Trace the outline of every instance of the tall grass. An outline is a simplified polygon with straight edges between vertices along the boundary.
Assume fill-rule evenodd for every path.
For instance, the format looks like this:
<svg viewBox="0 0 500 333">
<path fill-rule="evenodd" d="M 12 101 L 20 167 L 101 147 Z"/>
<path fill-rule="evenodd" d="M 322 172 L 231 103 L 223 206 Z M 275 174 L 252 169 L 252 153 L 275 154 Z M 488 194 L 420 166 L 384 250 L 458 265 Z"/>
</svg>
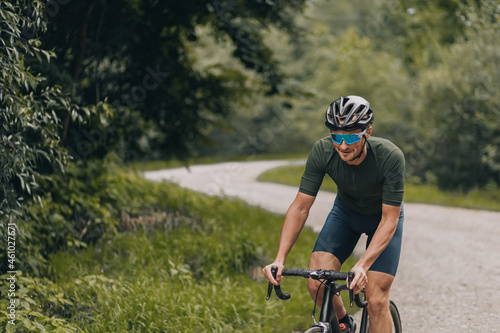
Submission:
<svg viewBox="0 0 500 333">
<path fill-rule="evenodd" d="M 292 293 L 291 300 L 284 302 L 273 296 L 270 301 L 265 301 L 267 285 L 261 274 L 262 266 L 272 261 L 276 251 L 283 217 L 248 205 L 236 199 L 217 199 L 188 191 L 171 184 L 148 182 L 136 174 L 122 172 L 111 176 L 108 185 L 121 196 L 121 218 L 116 222 L 118 233 L 82 248 L 54 253 L 48 259 L 48 268 L 44 278 L 33 278 L 21 273 L 17 284 L 22 292 L 19 296 L 18 311 L 19 319 L 15 327 L 0 319 L 0 331 L 15 332 L 41 331 L 66 332 L 293 332 L 308 329 L 313 302 L 307 291 L 306 279 L 288 278 L 282 284 L 284 290 Z M 287 267 L 306 267 L 316 236 L 310 229 L 304 229 L 288 258 Z M 7 287 L 4 276 L 0 288 L 2 295 Z M 5 301 L 2 299 L 2 319 L 5 319 Z M 346 268 L 352 267 L 352 260 Z"/>
</svg>

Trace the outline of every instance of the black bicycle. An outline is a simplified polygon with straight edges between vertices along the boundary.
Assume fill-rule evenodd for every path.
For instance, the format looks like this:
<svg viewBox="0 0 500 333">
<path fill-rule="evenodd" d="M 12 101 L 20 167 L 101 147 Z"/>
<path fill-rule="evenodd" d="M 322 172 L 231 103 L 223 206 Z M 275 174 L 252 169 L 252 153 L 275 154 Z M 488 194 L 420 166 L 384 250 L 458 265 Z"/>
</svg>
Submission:
<svg viewBox="0 0 500 333">
<path fill-rule="evenodd" d="M 348 288 L 354 277 L 354 272 L 351 271 L 347 273 L 330 270 L 289 269 L 288 269 L 284 269 L 281 276 L 296 276 L 318 280 L 325 285 L 323 303 L 325 306 L 322 305 L 318 323 L 315 319 L 315 313 L 316 305 L 314 305 L 312 316 L 314 322 L 305 333 L 343 333 L 332 303 L 334 295 L 338 294 L 342 291 L 349 291 L 350 304 L 351 308 L 355 302 L 358 307 L 363 309 L 360 326 L 360 333 L 369 333 L 369 318 L 367 308 L 368 303 L 360 298 L 359 294 L 354 295 L 354 291 Z M 394 302 L 390 300 L 390 312 L 393 323 L 393 332 L 398 333 L 402 332 L 401 320 L 399 312 Z M 280 286 L 275 286 L 269 283 L 267 298 L 268 301 L 270 297 L 273 289 L 273 287 L 279 299 L 288 300 L 291 294 L 282 292 Z M 274 277 L 276 278 L 277 268 L 273 266 L 271 270 Z M 347 280 L 349 284 L 337 284 L 336 281 L 345 281 Z M 354 333 L 356 329 L 355 323 L 350 333 Z"/>
</svg>

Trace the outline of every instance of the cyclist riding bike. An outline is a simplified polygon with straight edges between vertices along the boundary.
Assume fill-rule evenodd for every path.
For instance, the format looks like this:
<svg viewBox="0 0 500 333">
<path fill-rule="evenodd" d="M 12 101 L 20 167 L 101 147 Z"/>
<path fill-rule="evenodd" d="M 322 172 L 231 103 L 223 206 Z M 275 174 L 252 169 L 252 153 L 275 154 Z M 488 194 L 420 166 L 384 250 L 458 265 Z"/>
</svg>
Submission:
<svg viewBox="0 0 500 333">
<path fill-rule="evenodd" d="M 329 104 L 325 117 L 325 124 L 330 130 L 330 136 L 321 139 L 315 143 L 309 155 L 297 195 L 288 210 L 282 227 L 277 255 L 274 261 L 263 269 L 265 277 L 274 285 L 280 285 L 286 258 L 302 229 L 324 178 L 327 173 L 337 185 L 337 195 L 333 206 L 318 237 L 309 261 L 309 269 L 320 269 L 340 271 L 341 266 L 353 251 L 361 235 L 367 234 L 366 250 L 352 269 L 356 274 L 350 286 L 356 294 L 365 288 L 371 333 L 385 333 L 391 331 L 391 318 L 389 310 L 389 293 L 396 274 L 400 256 L 404 217 L 403 210 L 404 178 L 405 163 L 403 154 L 399 148 L 388 140 L 371 136 L 374 116 L 369 102 L 358 96 L 344 96 Z M 352 320 L 348 315 L 340 297 L 336 296 L 333 302 L 339 321 L 346 326 L 345 332 L 351 332 Z M 323 291 L 319 281 L 308 279 L 308 289 L 314 300 L 318 294 L 317 305 L 321 307 Z M 272 277 L 271 266 L 279 267 L 276 279 Z"/>
</svg>

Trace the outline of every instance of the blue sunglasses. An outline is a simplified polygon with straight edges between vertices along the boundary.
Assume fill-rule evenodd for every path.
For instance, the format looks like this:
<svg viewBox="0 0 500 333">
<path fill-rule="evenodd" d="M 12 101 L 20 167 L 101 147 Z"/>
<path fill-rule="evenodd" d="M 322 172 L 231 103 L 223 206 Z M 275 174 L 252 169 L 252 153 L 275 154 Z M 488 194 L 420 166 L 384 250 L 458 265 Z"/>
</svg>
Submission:
<svg viewBox="0 0 500 333">
<path fill-rule="evenodd" d="M 337 144 L 341 144 L 343 139 L 344 142 L 349 145 L 352 144 L 359 142 L 365 133 L 366 133 L 367 129 L 366 128 L 363 132 L 354 134 L 340 134 L 330 133 L 330 136 L 333 142 Z"/>
</svg>

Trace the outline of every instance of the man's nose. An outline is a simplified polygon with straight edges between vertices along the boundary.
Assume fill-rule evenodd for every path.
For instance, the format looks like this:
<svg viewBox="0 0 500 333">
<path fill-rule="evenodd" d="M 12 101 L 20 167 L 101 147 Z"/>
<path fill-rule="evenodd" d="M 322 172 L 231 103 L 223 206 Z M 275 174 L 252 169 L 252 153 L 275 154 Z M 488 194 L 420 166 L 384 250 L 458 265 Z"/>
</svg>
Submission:
<svg viewBox="0 0 500 333">
<path fill-rule="evenodd" d="M 342 139 L 340 146 L 340 147 L 342 150 L 346 150 L 349 146 L 344 139 L 343 141 Z"/>
</svg>

